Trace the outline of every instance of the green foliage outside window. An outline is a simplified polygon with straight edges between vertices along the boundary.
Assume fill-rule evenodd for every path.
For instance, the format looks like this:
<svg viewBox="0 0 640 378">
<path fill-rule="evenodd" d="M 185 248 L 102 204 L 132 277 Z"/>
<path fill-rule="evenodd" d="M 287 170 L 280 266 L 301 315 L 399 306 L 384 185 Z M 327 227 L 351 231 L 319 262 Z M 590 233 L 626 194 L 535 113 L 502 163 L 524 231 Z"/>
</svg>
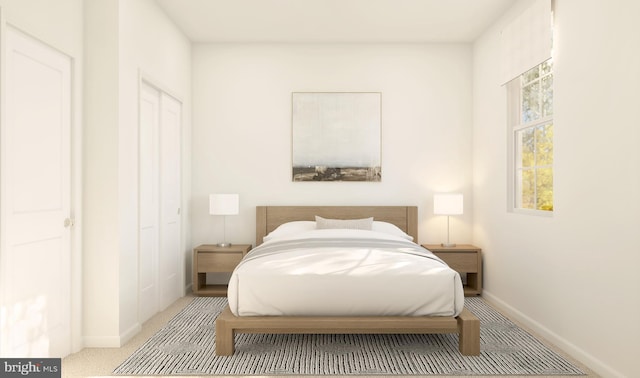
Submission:
<svg viewBox="0 0 640 378">
<path fill-rule="evenodd" d="M 550 60 L 523 74 L 520 79 L 521 83 L 521 124 L 517 125 L 515 133 L 516 149 L 516 187 L 518 200 L 517 207 L 525 209 L 548 211 L 553 211 L 553 85 L 552 64 Z"/>
</svg>

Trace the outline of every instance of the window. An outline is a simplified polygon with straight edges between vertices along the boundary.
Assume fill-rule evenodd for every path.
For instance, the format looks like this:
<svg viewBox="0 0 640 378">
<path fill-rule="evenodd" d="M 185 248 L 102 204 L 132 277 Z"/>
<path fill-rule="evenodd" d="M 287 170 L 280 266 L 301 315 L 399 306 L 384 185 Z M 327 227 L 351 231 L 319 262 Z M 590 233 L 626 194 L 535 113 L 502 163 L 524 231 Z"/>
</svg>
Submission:
<svg viewBox="0 0 640 378">
<path fill-rule="evenodd" d="M 508 83 L 509 131 L 510 149 L 512 158 L 509 171 L 511 176 L 510 195 L 510 209 L 551 214 L 553 210 L 553 131 L 553 64 L 551 58 L 543 63 L 528 71 Z"/>
</svg>

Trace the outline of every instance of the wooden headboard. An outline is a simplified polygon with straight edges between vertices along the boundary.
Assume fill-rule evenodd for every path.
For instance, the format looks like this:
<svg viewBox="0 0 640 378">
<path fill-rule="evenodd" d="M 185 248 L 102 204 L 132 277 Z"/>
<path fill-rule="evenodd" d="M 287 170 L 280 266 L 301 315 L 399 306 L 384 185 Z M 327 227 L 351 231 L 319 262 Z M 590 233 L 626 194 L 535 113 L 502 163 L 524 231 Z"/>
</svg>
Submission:
<svg viewBox="0 0 640 378">
<path fill-rule="evenodd" d="M 414 241 L 418 242 L 418 233 L 417 206 L 256 206 L 256 245 L 260 245 L 263 241 L 263 237 L 283 223 L 302 220 L 314 221 L 316 215 L 326 218 L 339 219 L 356 219 L 372 217 L 377 221 L 382 221 L 392 223 L 414 238 Z"/>
</svg>

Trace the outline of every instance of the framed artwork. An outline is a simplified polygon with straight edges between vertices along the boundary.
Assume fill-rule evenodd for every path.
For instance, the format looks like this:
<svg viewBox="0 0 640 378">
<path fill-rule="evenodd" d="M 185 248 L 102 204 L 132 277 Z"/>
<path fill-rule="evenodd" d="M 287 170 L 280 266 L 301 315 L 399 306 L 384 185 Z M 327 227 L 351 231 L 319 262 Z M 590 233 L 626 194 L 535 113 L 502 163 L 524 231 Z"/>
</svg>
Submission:
<svg viewBox="0 0 640 378">
<path fill-rule="evenodd" d="M 381 92 L 292 92 L 292 181 L 362 181 L 377 182 L 381 181 Z"/>
</svg>

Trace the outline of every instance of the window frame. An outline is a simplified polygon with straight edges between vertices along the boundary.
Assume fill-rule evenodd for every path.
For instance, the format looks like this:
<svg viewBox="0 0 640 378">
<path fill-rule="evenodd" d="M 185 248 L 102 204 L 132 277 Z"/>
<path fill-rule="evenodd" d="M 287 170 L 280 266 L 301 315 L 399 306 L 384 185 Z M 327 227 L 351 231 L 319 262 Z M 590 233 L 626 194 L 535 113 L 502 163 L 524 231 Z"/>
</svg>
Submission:
<svg viewBox="0 0 640 378">
<path fill-rule="evenodd" d="M 554 161 L 546 165 L 537 165 L 536 156 L 538 150 L 534 147 L 534 164 L 530 167 L 522 167 L 522 159 L 519 150 L 520 146 L 519 133 L 528 130 L 535 130 L 550 123 L 555 130 L 554 112 L 533 121 L 523 122 L 523 88 L 525 84 L 530 84 L 533 80 L 523 84 L 523 78 L 527 71 L 506 84 L 507 94 L 507 125 L 508 165 L 507 211 L 514 213 L 550 217 L 554 216 L 555 204 L 555 195 L 554 199 L 554 208 L 550 210 L 532 209 L 521 207 L 521 193 L 518 193 L 520 186 L 517 181 L 521 173 L 528 169 L 536 173 L 539 169 L 551 168 L 553 189 L 555 190 L 555 176 Z M 535 79 L 541 83 L 543 78 L 550 75 L 554 78 L 554 69 L 553 64 L 549 73 L 542 75 Z M 534 184 L 534 198 L 537 202 L 537 185 Z M 555 137 L 552 141 L 555 156 Z M 545 61 L 531 68 L 539 68 Z"/>
</svg>

